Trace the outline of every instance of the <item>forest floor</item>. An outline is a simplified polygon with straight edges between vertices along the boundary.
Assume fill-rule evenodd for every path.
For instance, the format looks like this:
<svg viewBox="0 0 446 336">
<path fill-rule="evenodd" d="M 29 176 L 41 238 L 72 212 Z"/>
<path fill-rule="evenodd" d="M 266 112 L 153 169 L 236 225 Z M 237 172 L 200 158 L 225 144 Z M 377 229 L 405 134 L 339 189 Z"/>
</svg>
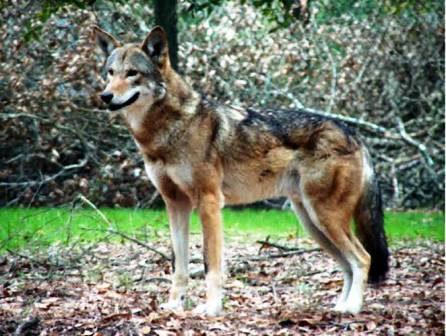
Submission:
<svg viewBox="0 0 446 336">
<path fill-rule="evenodd" d="M 225 284 L 224 315 L 215 319 L 193 314 L 192 309 L 204 300 L 204 285 L 201 258 L 201 237 L 193 234 L 191 246 L 191 280 L 186 312 L 176 314 L 161 311 L 158 306 L 167 299 L 171 269 L 170 262 L 158 254 L 133 243 L 100 243 L 65 246 L 54 244 L 48 249 L 11 251 L 0 256 L 0 335 L 159 335 L 282 335 L 305 334 L 311 335 L 342 334 L 402 335 L 415 334 L 444 335 L 444 243 L 429 241 L 402 241 L 392 245 L 391 270 L 386 281 L 379 288 L 367 287 L 363 312 L 356 316 L 334 313 L 331 309 L 342 287 L 342 275 L 335 263 L 307 239 L 302 238 L 297 241 L 298 249 L 288 251 L 252 240 L 234 237 L 226 242 L 227 278 Z M 169 256 L 169 241 L 167 235 L 149 244 Z M 278 241 L 282 245 L 287 245 L 287 241 Z"/>
</svg>

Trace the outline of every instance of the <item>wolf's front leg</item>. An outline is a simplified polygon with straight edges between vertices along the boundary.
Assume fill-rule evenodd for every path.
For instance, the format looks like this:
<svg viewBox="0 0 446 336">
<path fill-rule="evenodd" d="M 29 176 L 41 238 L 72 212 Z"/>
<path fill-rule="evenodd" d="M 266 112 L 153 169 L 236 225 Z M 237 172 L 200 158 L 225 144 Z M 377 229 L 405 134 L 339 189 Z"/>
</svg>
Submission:
<svg viewBox="0 0 446 336">
<path fill-rule="evenodd" d="M 172 246 L 173 250 L 172 259 L 173 276 L 172 277 L 172 285 L 168 302 L 162 305 L 161 308 L 165 310 L 178 311 L 182 311 L 185 307 L 188 278 L 188 265 L 189 255 L 188 251 L 189 231 L 189 220 L 192 208 L 189 202 L 177 202 L 167 201 L 166 203 L 169 216 Z"/>
<path fill-rule="evenodd" d="M 199 313 L 205 313 L 209 316 L 217 316 L 221 314 L 222 310 L 222 306 L 223 266 L 223 229 L 220 210 L 221 202 L 219 193 L 202 195 L 200 200 L 199 213 L 203 228 L 204 250 L 204 257 L 206 277 L 206 284 L 207 288 L 206 295 L 206 304 L 197 307 L 195 311 Z"/>
</svg>

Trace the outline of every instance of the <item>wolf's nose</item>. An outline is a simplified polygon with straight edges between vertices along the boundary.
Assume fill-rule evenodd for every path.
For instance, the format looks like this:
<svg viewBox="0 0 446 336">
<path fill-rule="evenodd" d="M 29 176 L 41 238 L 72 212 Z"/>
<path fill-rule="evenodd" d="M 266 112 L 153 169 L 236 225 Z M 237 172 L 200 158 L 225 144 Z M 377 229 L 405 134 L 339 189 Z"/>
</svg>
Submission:
<svg viewBox="0 0 446 336">
<path fill-rule="evenodd" d="M 101 97 L 102 101 L 108 104 L 110 103 L 113 98 L 113 93 L 107 92 L 103 92 L 105 93 L 100 94 L 100 99 Z"/>
</svg>

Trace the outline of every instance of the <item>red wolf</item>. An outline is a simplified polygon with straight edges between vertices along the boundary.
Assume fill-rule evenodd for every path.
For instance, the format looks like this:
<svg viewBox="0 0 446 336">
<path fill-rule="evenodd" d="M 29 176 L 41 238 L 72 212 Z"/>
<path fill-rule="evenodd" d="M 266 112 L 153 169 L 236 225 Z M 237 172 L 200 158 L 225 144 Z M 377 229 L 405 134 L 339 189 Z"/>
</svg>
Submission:
<svg viewBox="0 0 446 336">
<path fill-rule="evenodd" d="M 344 279 L 342 291 L 335 307 L 336 311 L 356 314 L 362 309 L 364 289 L 367 281 L 378 282 L 383 279 L 388 269 L 389 254 L 383 226 L 383 215 L 380 192 L 367 150 L 352 130 L 339 121 L 303 111 L 239 109 L 218 104 L 197 93 L 170 65 L 166 35 L 162 28 L 156 26 L 141 44 L 121 44 L 115 37 L 95 26 L 93 30 L 97 44 L 107 56 L 106 67 L 108 76 L 106 88 L 100 96 L 110 109 L 118 111 L 123 117 L 143 157 L 147 174 L 165 202 L 169 217 L 172 245 L 174 254 L 172 284 L 169 301 L 163 305 L 163 309 L 180 310 L 184 308 L 188 279 L 189 218 L 193 209 L 197 208 L 203 229 L 207 294 L 206 303 L 199 306 L 196 311 L 212 316 L 220 315 L 222 308 L 223 263 L 223 234 L 221 208 L 226 204 L 240 204 L 281 196 L 288 196 L 299 219 L 314 239 L 338 262 L 343 271 Z M 350 223 L 353 218 L 356 222 L 358 239 L 352 232 Z"/>
</svg>

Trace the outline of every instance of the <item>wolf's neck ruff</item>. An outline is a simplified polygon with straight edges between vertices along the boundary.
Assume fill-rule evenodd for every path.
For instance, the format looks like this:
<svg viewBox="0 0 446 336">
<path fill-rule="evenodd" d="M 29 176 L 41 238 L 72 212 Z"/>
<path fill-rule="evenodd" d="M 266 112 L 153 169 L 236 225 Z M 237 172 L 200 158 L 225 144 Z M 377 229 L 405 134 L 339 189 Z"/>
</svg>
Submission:
<svg viewBox="0 0 446 336">
<path fill-rule="evenodd" d="M 184 135 L 188 132 L 190 122 L 196 118 L 195 114 L 189 114 L 175 104 L 176 99 L 171 100 L 169 96 L 168 96 L 157 102 L 148 109 L 140 108 L 143 103 L 141 101 L 122 110 L 122 114 L 126 123 L 136 142 L 141 153 L 145 155 L 152 162 L 174 163 L 177 153 L 184 149 L 187 144 L 188 136 Z M 182 104 L 184 109 L 191 102 L 186 101 Z"/>
</svg>

